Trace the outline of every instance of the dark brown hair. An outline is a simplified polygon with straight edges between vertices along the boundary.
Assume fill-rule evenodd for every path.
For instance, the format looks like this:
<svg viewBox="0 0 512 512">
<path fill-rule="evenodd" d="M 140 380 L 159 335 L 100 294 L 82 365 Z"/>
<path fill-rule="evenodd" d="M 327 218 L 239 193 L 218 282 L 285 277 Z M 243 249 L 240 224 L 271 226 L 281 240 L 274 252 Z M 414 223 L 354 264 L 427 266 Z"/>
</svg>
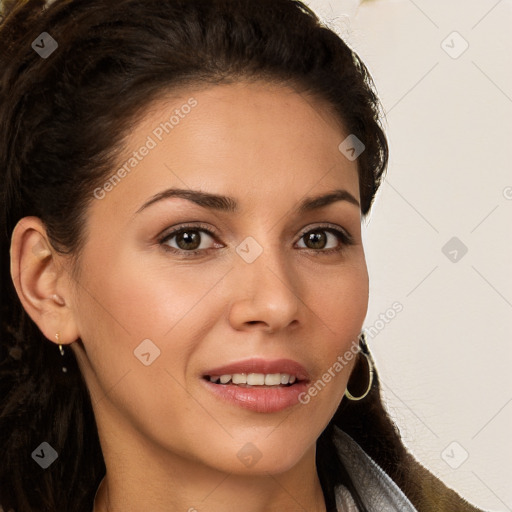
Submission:
<svg viewBox="0 0 512 512">
<path fill-rule="evenodd" d="M 147 104 L 178 88 L 204 86 L 242 80 L 261 80 L 290 85 L 322 100 L 337 116 L 348 133 L 356 135 L 366 146 L 358 161 L 362 215 L 368 214 L 388 162 L 388 145 L 380 124 L 380 107 L 369 72 L 357 55 L 332 31 L 322 26 L 313 12 L 298 0 L 57 0 L 46 8 L 44 0 L 5 1 L 0 36 L 0 171 L 3 186 L 0 216 L 1 341 L 0 348 L 0 504 L 6 512 L 64 511 L 89 512 L 105 468 L 89 394 L 72 351 L 67 350 L 63 362 L 55 344 L 46 339 L 20 305 L 9 271 L 9 241 L 16 223 L 25 216 L 37 216 L 44 222 L 51 244 L 61 252 L 78 256 L 86 235 L 82 229 L 94 188 L 100 186 L 115 168 L 126 136 Z M 351 435 L 400 487 L 421 512 L 438 510 L 442 495 L 452 510 L 475 510 L 422 467 L 405 449 L 398 430 L 383 407 L 377 373 L 370 394 L 358 403 L 344 400 L 317 443 L 317 467 L 328 509 L 335 510 L 334 487 L 342 482 L 352 491 L 361 511 L 366 510 L 336 452 L 332 440 L 334 424 Z M 31 452 L 45 440 L 61 454 L 46 471 L 32 461 Z M 59 44 L 49 58 L 41 58 L 30 45 L 43 32 L 48 32 Z M 356 365 L 348 387 L 357 386 L 360 363 Z M 65 375 L 61 372 L 62 363 L 69 369 Z"/>
</svg>

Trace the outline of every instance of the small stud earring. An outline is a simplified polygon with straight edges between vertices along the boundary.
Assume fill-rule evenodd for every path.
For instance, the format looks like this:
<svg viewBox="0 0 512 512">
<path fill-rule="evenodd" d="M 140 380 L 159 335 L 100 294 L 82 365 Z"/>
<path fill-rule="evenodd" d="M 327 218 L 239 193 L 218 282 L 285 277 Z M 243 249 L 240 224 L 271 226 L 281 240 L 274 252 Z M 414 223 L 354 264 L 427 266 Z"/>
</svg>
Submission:
<svg viewBox="0 0 512 512">
<path fill-rule="evenodd" d="M 62 356 L 64 356 L 64 350 L 61 343 L 60 345 L 59 343 L 59 349 Z M 56 333 L 55 335 L 57 342 L 60 340 L 60 333 Z M 65 374 L 67 372 L 67 368 L 63 366 L 62 369 L 62 370 Z"/>
</svg>

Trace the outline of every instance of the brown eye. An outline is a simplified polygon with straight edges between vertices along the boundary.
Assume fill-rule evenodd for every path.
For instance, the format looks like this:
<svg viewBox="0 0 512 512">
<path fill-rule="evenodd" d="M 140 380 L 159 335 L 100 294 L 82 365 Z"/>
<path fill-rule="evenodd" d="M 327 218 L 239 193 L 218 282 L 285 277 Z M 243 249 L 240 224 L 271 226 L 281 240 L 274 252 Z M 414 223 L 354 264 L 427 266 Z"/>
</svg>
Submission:
<svg viewBox="0 0 512 512">
<path fill-rule="evenodd" d="M 327 237 L 324 232 L 320 231 L 316 231 L 314 232 L 310 232 L 304 236 L 306 241 L 306 245 L 310 248 L 315 249 L 323 249 L 327 241 Z"/>
<path fill-rule="evenodd" d="M 319 227 L 303 233 L 300 240 L 305 240 L 305 248 L 322 253 L 328 253 L 342 251 L 346 246 L 354 244 L 351 236 L 340 230 L 329 227 Z M 330 247 L 326 247 L 329 239 L 329 234 L 340 243 L 336 245 L 336 243 Z"/>
<path fill-rule="evenodd" d="M 206 252 L 210 247 L 202 247 L 204 241 L 204 237 L 213 239 L 214 235 L 207 229 L 192 226 L 190 227 L 182 227 L 169 233 L 163 238 L 160 240 L 160 244 L 164 246 L 167 250 L 184 253 L 197 254 L 201 252 Z M 170 245 L 175 238 L 174 245 Z"/>
<path fill-rule="evenodd" d="M 186 250 L 195 250 L 199 247 L 201 240 L 201 236 L 199 235 L 197 230 L 186 230 L 188 231 L 183 231 L 175 235 L 176 239 L 176 243 L 179 249 Z"/>
</svg>

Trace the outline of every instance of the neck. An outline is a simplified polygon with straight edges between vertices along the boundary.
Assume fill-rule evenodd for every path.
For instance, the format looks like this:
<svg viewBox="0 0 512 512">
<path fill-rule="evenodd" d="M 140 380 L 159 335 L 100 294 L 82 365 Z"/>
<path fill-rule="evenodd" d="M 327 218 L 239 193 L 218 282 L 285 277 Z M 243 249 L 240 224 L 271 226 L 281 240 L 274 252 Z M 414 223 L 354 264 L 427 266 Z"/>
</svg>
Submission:
<svg viewBox="0 0 512 512">
<path fill-rule="evenodd" d="M 132 477 L 126 470 L 113 473 L 123 477 L 113 478 L 108 471 L 100 483 L 95 496 L 93 512 L 127 512 L 146 509 L 155 512 L 201 512 L 205 510 L 209 512 L 237 512 L 242 509 L 246 512 L 275 512 L 285 510 L 308 510 L 308 512 L 326 512 L 326 507 L 319 479 L 315 470 L 305 478 L 297 479 L 293 471 L 285 474 L 248 477 L 230 474 L 222 474 L 216 471 L 210 472 L 198 469 L 193 474 L 180 468 L 179 474 L 184 478 L 176 479 L 176 473 L 166 481 L 160 480 L 146 465 L 143 477 Z"/>
</svg>

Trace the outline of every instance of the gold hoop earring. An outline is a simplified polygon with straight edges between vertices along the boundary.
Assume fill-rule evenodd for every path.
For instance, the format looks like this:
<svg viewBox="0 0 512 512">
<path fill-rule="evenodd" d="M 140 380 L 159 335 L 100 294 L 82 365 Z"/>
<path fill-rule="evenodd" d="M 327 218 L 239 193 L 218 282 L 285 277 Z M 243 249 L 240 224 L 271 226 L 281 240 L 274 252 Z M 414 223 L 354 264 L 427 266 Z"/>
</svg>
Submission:
<svg viewBox="0 0 512 512">
<path fill-rule="evenodd" d="M 370 359 L 367 354 L 362 351 L 359 352 L 366 358 L 368 367 L 369 375 L 369 381 L 368 386 L 364 394 L 358 397 L 354 397 L 348 390 L 348 387 L 345 391 L 345 396 L 350 400 L 354 401 L 358 401 L 366 397 L 370 391 L 373 381 L 373 374 L 374 372 L 372 364 Z"/>
<path fill-rule="evenodd" d="M 64 350 L 62 346 L 63 345 L 59 343 L 59 350 L 62 356 L 64 356 Z M 60 340 L 60 333 L 56 333 L 55 335 L 57 342 Z M 64 365 L 61 370 L 65 373 L 67 372 L 67 369 Z"/>
</svg>

